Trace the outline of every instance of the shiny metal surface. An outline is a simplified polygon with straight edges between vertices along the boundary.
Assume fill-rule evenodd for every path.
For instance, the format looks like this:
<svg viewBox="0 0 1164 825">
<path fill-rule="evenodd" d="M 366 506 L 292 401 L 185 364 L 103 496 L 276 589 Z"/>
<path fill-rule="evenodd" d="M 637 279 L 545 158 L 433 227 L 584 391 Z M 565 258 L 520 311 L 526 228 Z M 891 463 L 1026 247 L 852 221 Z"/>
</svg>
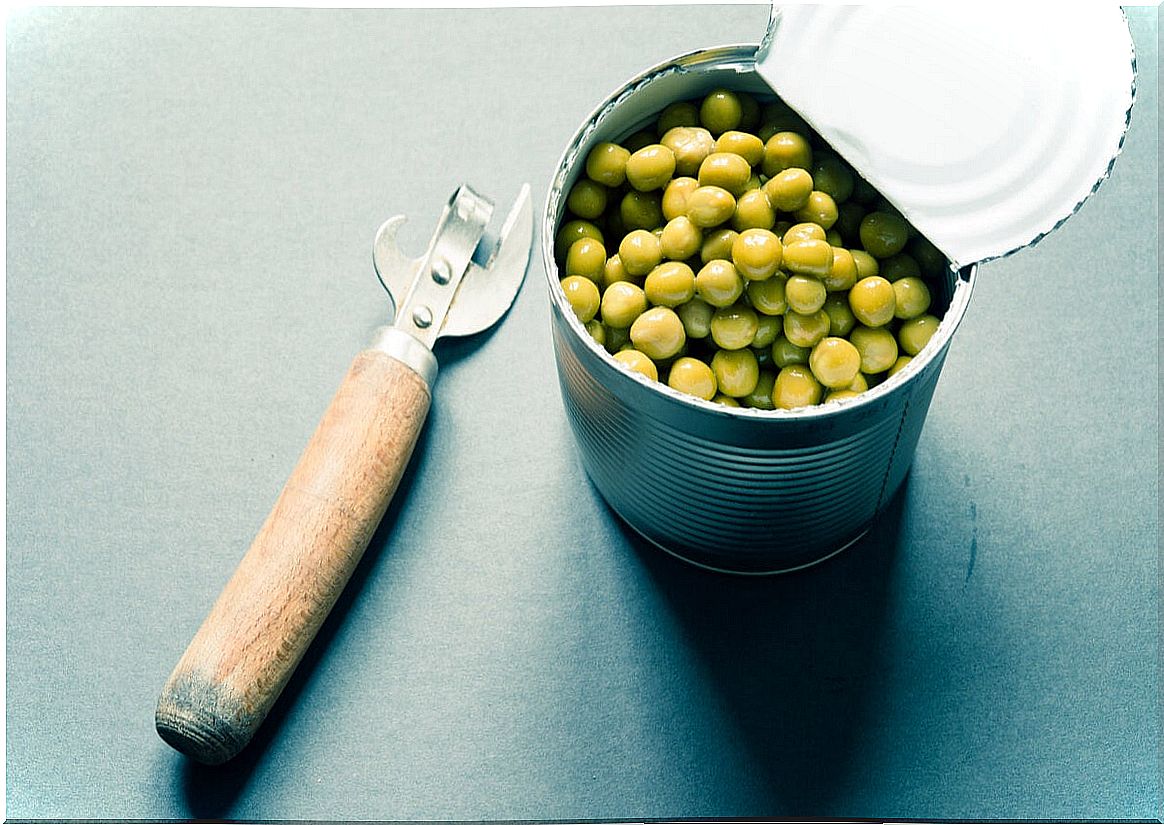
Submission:
<svg viewBox="0 0 1164 825">
<path fill-rule="evenodd" d="M 493 325 L 511 306 L 523 282 L 533 247 L 534 220 L 529 185 L 523 184 L 500 230 L 498 240 L 482 263 L 472 261 L 459 287 L 451 310 L 445 320 L 440 336 L 463 336 L 477 333 Z"/>
<path fill-rule="evenodd" d="M 565 196 L 579 175 L 590 146 L 633 132 L 670 101 L 697 95 L 719 85 L 772 94 L 754 72 L 755 45 L 723 47 L 686 54 L 639 75 L 605 101 L 574 135 L 553 178 L 543 217 L 542 248 L 552 305 L 552 331 L 562 396 L 588 475 L 608 503 L 631 527 L 665 550 L 708 568 L 746 573 L 772 573 L 798 569 L 832 555 L 865 532 L 906 477 L 951 337 L 968 305 L 975 268 L 950 272 L 935 305 L 946 310 L 931 344 L 901 372 L 855 399 L 819 407 L 771 411 L 725 407 L 688 396 L 622 368 L 585 332 L 558 287 L 559 273 L 553 250 L 554 230 L 563 215 Z"/>
<path fill-rule="evenodd" d="M 492 214 L 493 204 L 465 185 L 458 188 L 444 208 L 427 250 L 417 266 L 406 269 L 415 275 L 396 312 L 394 327 L 406 331 L 430 350 L 437 339 L 457 292 Z M 390 275 L 387 281 L 381 274 L 381 281 L 388 289 L 388 282 L 395 282 L 398 276 Z M 382 230 L 378 235 L 374 250 L 379 249 L 385 234 Z M 394 231 L 387 236 L 394 238 Z"/>
<path fill-rule="evenodd" d="M 401 252 L 396 242 L 397 232 L 407 219 L 403 214 L 387 219 L 377 231 L 373 246 L 373 262 L 378 276 L 392 303 L 394 320 L 431 348 L 437 337 L 464 336 L 482 331 L 497 321 L 512 304 L 523 281 L 532 249 L 533 217 L 528 184 L 523 184 L 500 230 L 497 241 L 490 246 L 483 238 L 494 205 L 464 185 L 454 194 L 444 212 L 425 255 L 413 260 Z M 447 311 L 434 311 L 433 300 Z M 411 291 L 419 286 L 422 292 L 411 296 Z M 402 309 L 402 303 L 409 303 L 409 309 Z"/>
<path fill-rule="evenodd" d="M 383 326 L 376 330 L 370 348 L 380 350 L 406 365 L 420 376 L 431 389 L 438 373 L 438 362 L 431 350 L 407 332 L 392 326 Z"/>
<path fill-rule="evenodd" d="M 793 108 L 842 156 L 863 167 L 867 181 L 951 260 L 965 264 L 996 259 L 1037 243 L 1074 215 L 1110 175 L 1130 124 L 1135 93 L 1135 53 L 1126 17 L 1117 4 L 1085 4 L 1071 14 L 1049 15 L 1035 4 L 1017 4 L 1008 10 L 1005 27 L 971 4 L 915 5 L 786 5 L 772 15 L 757 69 Z"/>
</svg>

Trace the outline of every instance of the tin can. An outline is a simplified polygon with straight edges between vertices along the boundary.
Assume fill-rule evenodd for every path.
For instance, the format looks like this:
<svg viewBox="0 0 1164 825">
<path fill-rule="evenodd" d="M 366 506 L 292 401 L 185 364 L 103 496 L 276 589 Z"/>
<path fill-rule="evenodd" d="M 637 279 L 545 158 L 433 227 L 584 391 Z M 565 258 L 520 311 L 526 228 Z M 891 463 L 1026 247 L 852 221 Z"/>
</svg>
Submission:
<svg viewBox="0 0 1164 825">
<path fill-rule="evenodd" d="M 667 103 L 700 96 L 719 86 L 770 96 L 771 92 L 756 72 L 757 45 L 736 45 L 689 52 L 646 71 L 612 94 L 583 124 L 568 145 L 552 178 L 542 221 L 542 251 L 552 308 L 552 336 L 562 396 L 585 470 L 613 511 L 647 540 L 677 557 L 713 570 L 753 574 L 788 572 L 815 564 L 843 550 L 863 536 L 906 478 L 952 336 L 966 311 L 977 267 L 949 268 L 934 294 L 934 310 L 943 320 L 929 345 L 900 372 L 854 399 L 792 410 L 765 410 L 727 407 L 686 395 L 621 367 L 585 330 L 558 287 L 559 273 L 553 244 L 571 186 L 582 176 L 588 151 L 600 141 L 617 140 L 645 126 Z"/>
</svg>

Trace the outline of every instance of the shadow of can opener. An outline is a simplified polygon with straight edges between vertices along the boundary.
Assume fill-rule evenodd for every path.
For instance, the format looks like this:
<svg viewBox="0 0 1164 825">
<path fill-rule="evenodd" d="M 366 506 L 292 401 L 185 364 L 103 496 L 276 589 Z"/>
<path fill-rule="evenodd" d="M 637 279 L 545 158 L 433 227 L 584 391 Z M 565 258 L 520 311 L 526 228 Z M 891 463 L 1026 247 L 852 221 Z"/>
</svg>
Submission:
<svg viewBox="0 0 1164 825">
<path fill-rule="evenodd" d="M 484 236 L 494 205 L 463 184 L 449 199 L 425 254 L 417 260 L 406 258 L 396 246 L 396 233 L 405 216 L 392 217 L 378 230 L 372 251 L 375 268 L 395 307 L 394 324 L 379 329 L 371 346 L 356 357 L 264 524 L 163 688 L 154 718 L 158 734 L 175 749 L 204 764 L 219 764 L 232 758 L 246 746 L 278 697 L 352 574 L 380 521 L 408 463 L 429 408 L 438 363 L 431 350 L 438 337 L 471 335 L 489 328 L 507 312 L 523 282 L 532 246 L 533 222 L 528 185 L 523 185 L 494 245 Z"/>
</svg>

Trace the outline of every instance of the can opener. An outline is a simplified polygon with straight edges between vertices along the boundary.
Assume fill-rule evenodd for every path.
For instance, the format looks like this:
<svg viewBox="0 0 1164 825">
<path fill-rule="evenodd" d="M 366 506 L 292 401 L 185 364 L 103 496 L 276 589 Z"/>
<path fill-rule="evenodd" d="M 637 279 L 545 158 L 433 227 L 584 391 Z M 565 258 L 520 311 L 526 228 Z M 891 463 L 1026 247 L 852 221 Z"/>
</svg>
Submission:
<svg viewBox="0 0 1164 825">
<path fill-rule="evenodd" d="M 533 221 L 528 184 L 522 186 L 494 245 L 484 237 L 494 205 L 465 184 L 458 188 L 445 207 L 424 256 L 410 260 L 396 246 L 396 233 L 407 218 L 398 214 L 379 227 L 373 246 L 373 264 L 394 308 L 394 323 L 378 330 L 370 347 L 357 355 L 264 524 L 164 686 L 154 718 L 161 739 L 198 762 L 217 765 L 232 758 L 246 746 L 284 688 L 362 556 L 402 477 L 428 412 L 438 363 L 431 350 L 438 337 L 467 335 L 486 330 L 507 313 L 524 279 L 532 245 Z"/>
</svg>

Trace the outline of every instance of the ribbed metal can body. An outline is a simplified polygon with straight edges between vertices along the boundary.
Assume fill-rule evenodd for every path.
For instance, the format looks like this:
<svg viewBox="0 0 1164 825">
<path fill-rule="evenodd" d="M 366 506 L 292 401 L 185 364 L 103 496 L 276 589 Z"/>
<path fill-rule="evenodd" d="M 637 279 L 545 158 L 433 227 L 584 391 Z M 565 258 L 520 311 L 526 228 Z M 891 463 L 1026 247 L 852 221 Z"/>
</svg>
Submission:
<svg viewBox="0 0 1164 825">
<path fill-rule="evenodd" d="M 934 296 L 935 309 L 944 312 L 942 323 L 929 345 L 901 372 L 853 400 L 794 410 L 731 408 L 694 398 L 622 368 L 583 328 L 557 285 L 560 274 L 554 255 L 554 235 L 565 208 L 565 196 L 582 173 L 588 150 L 602 140 L 616 140 L 639 128 L 670 101 L 696 97 L 719 85 L 762 93 L 768 90 L 754 72 L 755 46 L 732 46 L 686 54 L 643 73 L 610 96 L 579 129 L 554 174 L 543 217 L 542 248 L 552 306 L 552 337 L 564 405 L 588 476 L 614 511 L 645 539 L 682 558 L 713 569 L 747 573 L 775 573 L 802 568 L 835 554 L 862 536 L 906 478 L 953 332 L 967 307 L 975 270 L 950 271 Z"/>
</svg>

